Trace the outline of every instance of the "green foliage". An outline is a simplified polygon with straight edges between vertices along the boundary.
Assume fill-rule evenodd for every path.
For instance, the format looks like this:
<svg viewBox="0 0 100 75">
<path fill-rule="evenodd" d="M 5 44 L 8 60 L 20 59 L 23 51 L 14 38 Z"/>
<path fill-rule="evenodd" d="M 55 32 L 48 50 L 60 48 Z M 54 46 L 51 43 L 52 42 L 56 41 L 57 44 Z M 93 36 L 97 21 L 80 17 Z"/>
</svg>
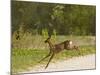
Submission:
<svg viewBox="0 0 100 75">
<path fill-rule="evenodd" d="M 57 40 L 56 41 L 57 37 L 57 33 L 55 29 L 53 31 L 52 38 L 51 38 L 54 44 Z"/>
<path fill-rule="evenodd" d="M 47 29 L 43 29 L 42 32 L 43 39 L 44 37 L 45 39 L 48 38 L 48 33 Z"/>
<path fill-rule="evenodd" d="M 13 33 L 18 30 L 21 28 L 19 27 L 24 27 L 21 29 L 25 32 L 30 31 L 28 32 L 39 34 L 41 34 L 39 35 L 43 34 L 43 30 L 46 28 L 48 32 L 48 33 L 53 34 L 53 29 L 55 29 L 57 33 L 57 34 L 62 35 L 95 35 L 96 17 L 96 8 L 95 6 L 81 5 L 62 4 L 57 4 L 47 3 L 31 2 L 16 1 L 12 1 L 12 33 Z"/>
</svg>

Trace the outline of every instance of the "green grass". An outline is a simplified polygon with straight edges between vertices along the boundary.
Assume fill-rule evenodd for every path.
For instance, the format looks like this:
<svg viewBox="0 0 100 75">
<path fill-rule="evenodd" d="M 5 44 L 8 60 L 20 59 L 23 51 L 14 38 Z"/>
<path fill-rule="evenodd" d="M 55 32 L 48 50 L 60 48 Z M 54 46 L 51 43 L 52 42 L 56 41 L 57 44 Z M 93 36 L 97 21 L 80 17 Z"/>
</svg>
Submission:
<svg viewBox="0 0 100 75">
<path fill-rule="evenodd" d="M 12 66 L 12 72 L 15 73 L 22 71 L 29 70 L 27 69 L 31 67 L 35 67 L 35 66 L 40 64 L 38 63 L 37 62 L 41 59 L 46 55 L 48 54 L 49 50 L 47 49 L 48 50 L 44 49 L 45 50 L 41 49 L 43 50 L 39 49 L 27 49 L 29 50 L 25 49 L 12 49 L 12 59 L 11 57 L 12 62 L 11 60 Z M 65 50 L 58 54 L 54 57 L 53 61 L 56 62 L 56 60 L 58 60 L 70 58 L 76 56 L 80 56 L 84 55 L 93 54 L 96 52 L 95 46 L 89 45 L 91 46 L 87 45 L 89 46 L 80 46 L 80 50 L 79 51 L 73 50 L 72 51 L 68 50 L 70 51 L 66 50 L 68 51 Z M 48 59 L 44 60 L 41 64 L 43 64 L 47 63 Z"/>
</svg>

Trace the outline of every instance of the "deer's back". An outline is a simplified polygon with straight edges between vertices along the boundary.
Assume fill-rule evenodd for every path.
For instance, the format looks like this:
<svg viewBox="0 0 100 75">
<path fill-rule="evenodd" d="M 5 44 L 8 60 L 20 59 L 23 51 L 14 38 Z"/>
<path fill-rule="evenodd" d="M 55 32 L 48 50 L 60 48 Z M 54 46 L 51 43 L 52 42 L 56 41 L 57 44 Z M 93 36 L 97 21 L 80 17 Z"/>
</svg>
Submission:
<svg viewBox="0 0 100 75">
<path fill-rule="evenodd" d="M 64 50 L 64 44 L 56 44 L 55 47 L 55 52 L 59 52 L 63 50 Z"/>
</svg>

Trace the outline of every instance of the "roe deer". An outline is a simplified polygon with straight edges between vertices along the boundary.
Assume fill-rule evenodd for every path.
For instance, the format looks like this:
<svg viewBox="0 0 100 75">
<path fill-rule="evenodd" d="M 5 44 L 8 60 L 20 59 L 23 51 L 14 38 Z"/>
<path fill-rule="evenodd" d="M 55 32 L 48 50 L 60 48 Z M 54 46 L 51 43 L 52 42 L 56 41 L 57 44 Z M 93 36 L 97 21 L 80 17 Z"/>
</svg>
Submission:
<svg viewBox="0 0 100 75">
<path fill-rule="evenodd" d="M 48 37 L 46 41 L 45 39 L 45 43 L 48 43 L 50 48 L 50 50 L 49 54 L 44 57 L 44 58 L 39 61 L 40 62 L 44 60 L 46 58 L 50 56 L 51 56 L 45 68 L 45 70 L 48 66 L 50 62 L 54 56 L 56 54 L 60 52 L 65 49 L 67 50 L 71 50 L 74 49 L 78 50 L 78 47 L 74 45 L 73 47 L 72 45 L 72 41 L 71 40 L 67 40 L 61 43 L 53 45 L 50 40 L 51 37 L 49 37 L 49 39 Z"/>
</svg>

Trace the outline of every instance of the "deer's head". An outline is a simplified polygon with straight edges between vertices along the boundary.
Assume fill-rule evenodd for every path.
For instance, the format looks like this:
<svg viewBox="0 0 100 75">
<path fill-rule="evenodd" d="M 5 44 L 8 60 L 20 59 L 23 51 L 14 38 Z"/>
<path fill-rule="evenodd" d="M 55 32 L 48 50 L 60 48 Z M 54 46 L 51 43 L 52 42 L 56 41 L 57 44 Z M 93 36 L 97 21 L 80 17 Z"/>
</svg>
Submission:
<svg viewBox="0 0 100 75">
<path fill-rule="evenodd" d="M 49 42 L 51 37 L 47 38 L 44 42 L 46 43 Z"/>
</svg>

